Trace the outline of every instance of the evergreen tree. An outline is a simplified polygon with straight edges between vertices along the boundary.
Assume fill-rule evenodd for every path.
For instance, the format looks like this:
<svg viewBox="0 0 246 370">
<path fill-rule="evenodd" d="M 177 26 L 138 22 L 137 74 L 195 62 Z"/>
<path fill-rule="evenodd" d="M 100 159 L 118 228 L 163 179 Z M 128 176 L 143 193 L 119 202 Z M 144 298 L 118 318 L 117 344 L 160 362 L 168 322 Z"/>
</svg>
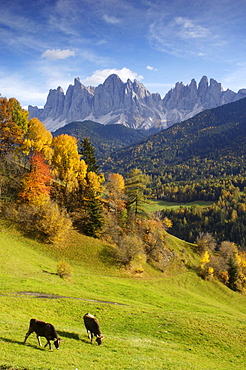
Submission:
<svg viewBox="0 0 246 370">
<path fill-rule="evenodd" d="M 95 149 L 92 145 L 89 139 L 90 138 L 84 138 L 79 144 L 79 154 L 81 155 L 88 167 L 87 171 L 90 172 L 94 172 L 97 174 L 99 174 L 99 166 L 97 165 L 97 161 L 95 153 Z"/>
<path fill-rule="evenodd" d="M 127 206 L 128 210 L 133 212 L 135 215 L 139 214 L 143 214 L 145 213 L 144 206 L 148 202 L 146 198 L 145 193 L 147 188 L 147 184 L 151 181 L 147 175 L 143 174 L 141 170 L 136 168 L 130 171 L 125 181 L 125 191 L 128 198 L 127 202 Z"/>
<path fill-rule="evenodd" d="M 229 288 L 236 291 L 237 289 L 238 291 L 237 287 L 238 273 L 238 268 L 237 264 L 235 260 L 232 256 L 230 256 L 228 264 L 228 273 L 229 279 L 228 284 Z"/>
<path fill-rule="evenodd" d="M 103 227 L 103 211 L 101 206 L 100 199 L 99 199 L 91 192 L 90 196 L 87 202 L 86 203 L 86 207 L 88 218 L 86 224 L 86 231 L 87 235 L 94 237 L 99 237 L 101 231 Z"/>
</svg>

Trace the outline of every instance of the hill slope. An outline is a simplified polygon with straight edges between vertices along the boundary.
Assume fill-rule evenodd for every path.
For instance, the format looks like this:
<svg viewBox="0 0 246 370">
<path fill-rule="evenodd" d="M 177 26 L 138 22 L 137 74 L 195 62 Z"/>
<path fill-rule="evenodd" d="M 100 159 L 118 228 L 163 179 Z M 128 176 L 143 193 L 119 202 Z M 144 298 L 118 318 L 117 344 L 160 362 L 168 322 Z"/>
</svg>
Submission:
<svg viewBox="0 0 246 370">
<path fill-rule="evenodd" d="M 174 166 L 188 161 L 197 156 L 201 161 L 205 158 L 212 159 L 216 161 L 230 157 L 230 168 L 233 160 L 243 166 L 246 153 L 245 143 L 246 135 L 246 98 L 241 100 L 220 107 L 205 111 L 188 120 L 177 124 L 165 130 L 150 136 L 139 143 L 127 148 L 112 154 L 103 164 L 103 171 L 113 171 L 123 173 L 131 168 L 138 167 L 148 173 L 152 173 L 159 174 L 166 170 L 167 166 Z"/>
<path fill-rule="evenodd" d="M 138 142 L 151 134 L 151 131 L 139 130 L 128 128 L 122 125 L 104 125 L 91 121 L 85 121 L 81 122 L 72 122 L 61 128 L 52 133 L 56 136 L 63 134 L 67 134 L 76 137 L 80 141 L 86 137 L 90 139 L 90 141 L 96 150 L 96 154 L 97 158 L 108 156 L 113 152 Z"/>
<path fill-rule="evenodd" d="M 245 297 L 233 292 L 217 283 L 203 281 L 193 272 L 187 270 L 181 274 L 165 277 L 158 274 L 147 279 L 134 279 L 112 270 L 108 272 L 99 260 L 103 245 L 91 238 L 81 239 L 77 233 L 65 250 L 53 249 L 24 237 L 8 225 L 1 223 L 0 317 L 1 327 L 0 369 L 41 370 L 94 369 L 96 365 L 105 370 L 137 369 L 144 370 L 156 370 L 162 368 L 176 370 L 242 370 L 245 361 L 243 349 L 246 344 L 245 328 L 246 322 L 246 312 Z M 34 333 L 29 337 L 26 345 L 22 345 L 29 321 L 32 317 L 53 323 L 63 341 L 60 351 L 49 352 L 46 348 L 39 348 Z M 102 347 L 89 344 L 83 324 L 83 315 L 88 311 L 96 315 L 99 320 L 105 339 Z M 56 276 L 56 263 L 61 258 L 65 258 L 74 268 L 72 280 L 65 281 Z M 179 242 L 176 238 L 173 247 L 178 248 Z"/>
</svg>

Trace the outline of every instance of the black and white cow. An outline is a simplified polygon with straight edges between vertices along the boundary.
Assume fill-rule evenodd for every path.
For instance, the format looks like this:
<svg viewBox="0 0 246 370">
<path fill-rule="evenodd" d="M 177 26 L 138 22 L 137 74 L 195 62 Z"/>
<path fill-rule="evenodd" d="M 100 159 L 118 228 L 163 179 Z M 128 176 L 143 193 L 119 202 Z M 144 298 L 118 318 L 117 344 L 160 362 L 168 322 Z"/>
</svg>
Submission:
<svg viewBox="0 0 246 370">
<path fill-rule="evenodd" d="M 61 341 L 61 340 L 58 336 L 56 331 L 53 325 L 52 324 L 41 321 L 35 319 L 31 319 L 30 322 L 29 329 L 25 336 L 24 343 L 25 344 L 28 337 L 28 336 L 34 332 L 36 333 L 39 346 L 42 346 L 41 342 L 40 337 L 45 337 L 47 341 L 46 345 L 45 343 L 45 348 L 48 344 L 51 351 L 51 345 L 50 340 L 53 340 L 55 345 L 56 349 L 59 349 L 59 345 Z"/>
<path fill-rule="evenodd" d="M 84 320 L 85 327 L 87 331 L 88 335 L 88 337 L 92 344 L 93 334 L 96 338 L 96 342 L 100 345 L 102 344 L 102 339 L 103 341 L 104 337 L 101 333 L 99 323 L 95 316 L 92 315 L 88 313 L 86 313 L 83 318 Z"/>
</svg>

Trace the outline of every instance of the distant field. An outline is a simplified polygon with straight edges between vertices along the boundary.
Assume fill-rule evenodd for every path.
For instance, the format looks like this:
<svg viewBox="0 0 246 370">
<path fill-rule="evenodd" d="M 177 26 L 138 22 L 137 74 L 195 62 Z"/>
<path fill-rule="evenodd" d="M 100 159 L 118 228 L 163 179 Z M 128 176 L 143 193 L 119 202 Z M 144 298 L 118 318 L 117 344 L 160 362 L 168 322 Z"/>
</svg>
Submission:
<svg viewBox="0 0 246 370">
<path fill-rule="evenodd" d="M 160 210 L 164 208 L 178 208 L 181 206 L 186 207 L 190 207 L 193 205 L 198 205 L 202 207 L 206 207 L 214 203 L 215 202 L 198 201 L 187 203 L 180 203 L 170 202 L 158 200 L 149 200 L 149 204 L 148 204 L 144 207 L 150 212 L 154 212 Z"/>
<path fill-rule="evenodd" d="M 104 246 L 102 242 L 73 232 L 70 241 L 63 250 L 39 243 L 23 236 L 11 226 L 0 222 L 0 320 L 1 324 L 0 369 L 9 370 L 90 370 L 98 368 L 105 370 L 245 370 L 246 322 L 246 297 L 230 290 L 221 284 L 202 280 L 197 274 L 195 270 L 177 267 L 164 274 L 149 268 L 146 275 L 137 278 L 124 271 L 119 270 L 104 259 L 104 264 L 102 260 Z M 35 334 L 31 334 L 24 346 L 23 341 L 28 328 L 29 321 L 31 317 L 53 323 L 63 341 L 59 351 L 38 346 Z M 101 347 L 89 343 L 83 323 L 83 315 L 87 312 L 95 314 L 99 320 L 105 339 Z M 182 253 L 186 264 L 196 264 L 196 259 L 191 244 L 170 236 L 170 245 L 176 254 Z M 64 258 L 73 268 L 71 280 L 67 281 L 61 279 L 56 273 L 57 262 Z"/>
</svg>

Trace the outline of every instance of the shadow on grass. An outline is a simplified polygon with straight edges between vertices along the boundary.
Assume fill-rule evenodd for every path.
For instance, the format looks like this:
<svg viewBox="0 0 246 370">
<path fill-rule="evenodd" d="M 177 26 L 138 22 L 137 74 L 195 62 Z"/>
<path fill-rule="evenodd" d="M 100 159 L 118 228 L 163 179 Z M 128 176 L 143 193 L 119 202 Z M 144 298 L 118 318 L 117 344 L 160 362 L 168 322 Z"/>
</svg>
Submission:
<svg viewBox="0 0 246 370">
<path fill-rule="evenodd" d="M 22 369 L 18 368 L 14 368 L 11 366 L 0 365 L 0 370 L 30 370 L 26 368 L 20 368 Z"/>
<path fill-rule="evenodd" d="M 24 344 L 23 341 L 14 340 L 7 338 L 0 337 L 0 341 L 6 342 L 9 343 L 21 345 L 25 345 L 25 346 L 34 348 L 39 350 L 43 350 L 44 347 L 40 347 L 36 345 L 34 345 L 27 343 Z M 1 366 L 0 369 L 1 370 Z"/>
<path fill-rule="evenodd" d="M 80 339 L 78 334 L 64 331 L 57 331 L 57 332 L 62 339 L 63 337 L 73 339 L 78 340 Z"/>
<path fill-rule="evenodd" d="M 0 340 L 6 342 L 15 344 L 14 343 L 16 344 L 23 345 L 23 341 L 19 341 L 6 338 L 0 337 Z"/>
<path fill-rule="evenodd" d="M 112 265 L 118 266 L 116 259 L 116 248 L 115 248 L 111 246 L 107 246 L 103 248 L 99 254 L 101 259 L 103 263 L 109 266 L 113 266 Z"/>
<path fill-rule="evenodd" d="M 78 334 L 64 331 L 57 331 L 57 332 L 62 339 L 65 338 L 73 339 L 78 340 L 79 340 L 84 343 L 86 344 L 90 344 L 91 345 L 90 341 L 86 338 L 87 339 L 81 339 Z"/>
</svg>

